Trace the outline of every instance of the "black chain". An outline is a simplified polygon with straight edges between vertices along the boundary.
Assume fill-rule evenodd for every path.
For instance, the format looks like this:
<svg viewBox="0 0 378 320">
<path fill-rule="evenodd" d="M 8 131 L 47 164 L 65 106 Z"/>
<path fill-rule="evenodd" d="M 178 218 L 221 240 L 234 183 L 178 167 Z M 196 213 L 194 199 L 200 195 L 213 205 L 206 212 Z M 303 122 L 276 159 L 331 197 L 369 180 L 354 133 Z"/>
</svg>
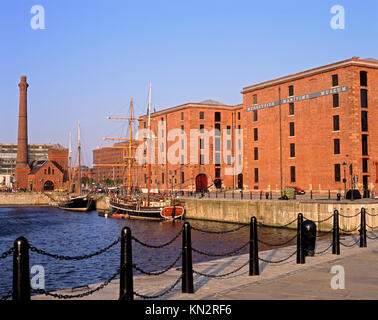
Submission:
<svg viewBox="0 0 378 320">
<path fill-rule="evenodd" d="M 146 299 L 155 299 L 160 297 L 170 292 L 173 288 L 177 286 L 177 284 L 181 281 L 182 277 L 182 275 L 180 275 L 180 277 L 167 289 L 161 293 L 156 295 L 149 296 L 147 295 L 143 295 L 136 292 L 132 292 L 135 293 L 133 294 L 141 298 Z"/>
<path fill-rule="evenodd" d="M 84 260 L 101 254 L 105 252 L 120 242 L 121 238 L 120 236 L 119 238 L 112 243 L 108 246 L 94 253 L 81 256 L 72 256 L 74 257 L 69 256 L 65 256 L 54 254 L 49 253 L 41 249 L 35 248 L 37 247 L 30 246 L 30 250 L 39 254 L 51 257 L 55 259 L 62 260 Z"/>
<path fill-rule="evenodd" d="M 353 218 L 361 214 L 361 212 L 358 212 L 358 213 L 352 216 L 346 216 L 339 213 L 339 217 L 340 216 L 344 218 Z"/>
<path fill-rule="evenodd" d="M 283 262 L 289 259 L 297 253 L 297 251 L 296 249 L 293 253 L 286 258 L 279 260 L 274 261 L 270 260 L 269 262 L 269 260 L 265 260 L 261 258 L 259 258 L 259 260 L 264 262 L 267 263 L 272 263 L 274 264 Z"/>
<path fill-rule="evenodd" d="M 372 237 L 371 237 L 368 235 L 366 235 L 367 238 L 373 240 L 374 240 L 378 239 L 378 236 Z"/>
<path fill-rule="evenodd" d="M 288 223 L 284 225 L 278 226 L 273 226 L 276 228 L 283 228 L 288 226 L 295 222 L 297 222 L 297 218 L 295 218 L 295 219 Z M 264 226 L 264 224 L 261 224 L 261 226 Z"/>
<path fill-rule="evenodd" d="M 340 244 L 344 246 L 345 247 L 352 247 L 358 243 L 360 239 L 356 239 L 358 240 L 356 241 L 352 244 L 344 244 L 344 243 L 340 241 Z"/>
<path fill-rule="evenodd" d="M 366 226 L 372 229 L 373 229 L 373 230 L 378 228 L 378 226 L 371 226 L 367 224 L 366 225 Z"/>
<path fill-rule="evenodd" d="M 169 245 L 175 241 L 181 234 L 183 231 L 183 229 L 181 229 L 178 233 L 173 239 L 162 245 L 156 245 L 158 246 L 148 244 L 143 242 L 136 238 L 132 236 L 132 239 L 143 246 L 150 248 L 162 248 Z"/>
<path fill-rule="evenodd" d="M 250 224 L 247 224 L 243 225 L 234 229 L 223 231 L 213 231 L 205 230 L 198 228 L 196 228 L 192 226 L 191 229 L 192 229 L 199 232 L 213 234 L 224 234 L 234 232 L 239 230 L 245 227 L 248 227 L 249 225 Z"/>
<path fill-rule="evenodd" d="M 32 292 L 40 294 L 43 294 L 47 296 L 51 296 L 55 298 L 61 299 L 65 299 L 80 298 L 88 296 L 98 291 L 99 291 L 105 287 L 112 281 L 116 278 L 116 276 L 120 274 L 121 268 L 119 268 L 111 277 L 99 286 L 93 289 L 86 292 L 80 294 L 72 295 L 55 294 L 47 291 L 43 289 L 33 289 Z"/>
<path fill-rule="evenodd" d="M 161 271 L 155 272 L 149 272 L 144 270 L 140 268 L 134 264 L 133 267 L 133 268 L 142 273 L 151 276 L 157 276 L 165 273 L 174 267 L 174 266 L 179 260 L 182 256 L 182 252 L 181 252 L 173 263 L 171 264 L 165 269 Z"/>
<path fill-rule="evenodd" d="M 314 222 L 315 223 L 321 223 L 326 221 L 333 217 L 333 214 L 327 218 L 323 219 L 324 220 L 319 220 L 315 221 L 311 219 L 309 219 L 306 217 L 304 217 L 305 220 L 309 220 Z"/>
<path fill-rule="evenodd" d="M 225 277 L 232 274 L 237 272 L 247 265 L 250 261 L 249 260 L 241 266 L 234 270 L 230 272 L 224 274 L 218 275 L 212 275 L 203 273 L 193 270 L 193 273 L 198 274 L 198 275 L 207 277 L 212 278 L 218 278 Z"/>
<path fill-rule="evenodd" d="M 333 243 L 331 243 L 327 248 L 321 251 L 313 253 L 316 255 L 320 255 L 326 252 L 332 247 Z"/>
<path fill-rule="evenodd" d="M 357 226 L 357 227 L 352 230 L 345 230 L 339 227 L 340 230 L 346 233 L 350 233 L 356 231 L 359 227 L 360 229 L 360 225 Z"/>
<path fill-rule="evenodd" d="M 280 246 L 288 244 L 290 242 L 296 238 L 298 234 L 296 234 L 296 235 L 287 241 L 283 243 L 277 244 L 268 243 L 258 239 L 258 243 L 259 242 L 265 245 L 272 246 Z"/>
<path fill-rule="evenodd" d="M 249 241 L 242 246 L 230 252 L 221 254 L 217 254 L 207 253 L 199 250 L 192 247 L 192 249 L 193 251 L 202 255 L 214 257 L 221 257 L 230 256 L 237 252 L 241 250 L 245 247 L 251 242 Z"/>
<path fill-rule="evenodd" d="M 365 213 L 369 216 L 373 216 L 372 217 L 378 216 L 378 214 L 370 214 L 367 212 Z"/>
<path fill-rule="evenodd" d="M 4 252 L 0 255 L 0 259 L 4 259 L 8 256 L 14 252 L 14 248 L 13 247 L 8 250 Z"/>
<path fill-rule="evenodd" d="M 0 298 L 0 301 L 8 300 L 11 296 L 12 298 L 13 292 L 14 291 L 10 291 L 9 293 L 8 291 L 8 294 Z"/>
</svg>

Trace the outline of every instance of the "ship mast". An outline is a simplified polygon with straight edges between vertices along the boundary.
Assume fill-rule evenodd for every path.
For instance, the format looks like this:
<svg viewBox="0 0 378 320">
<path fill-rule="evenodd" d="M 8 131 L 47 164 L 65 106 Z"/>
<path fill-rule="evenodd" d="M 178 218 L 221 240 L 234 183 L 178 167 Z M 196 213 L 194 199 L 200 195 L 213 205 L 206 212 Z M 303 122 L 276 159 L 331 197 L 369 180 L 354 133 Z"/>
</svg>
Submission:
<svg viewBox="0 0 378 320">
<path fill-rule="evenodd" d="M 78 182 L 79 184 L 78 189 L 79 195 L 80 197 L 82 193 L 81 178 L 81 145 L 80 128 L 80 122 L 78 122 L 78 154 L 79 166 L 78 170 L 79 170 Z"/>
<path fill-rule="evenodd" d="M 72 184 L 72 140 L 71 131 L 69 134 L 69 187 L 68 191 L 71 192 Z"/>
<path fill-rule="evenodd" d="M 133 110 L 133 98 L 131 98 L 130 105 L 130 110 L 129 129 L 129 148 L 128 161 L 127 159 L 128 165 L 128 194 L 131 195 L 131 168 L 132 158 L 131 160 L 132 154 L 132 128 Z"/>
<path fill-rule="evenodd" d="M 147 191 L 147 205 L 149 206 L 150 187 L 151 179 L 151 121 L 150 117 L 151 111 L 151 82 L 149 87 L 148 104 L 148 149 L 148 162 L 147 166 L 148 170 Z"/>
</svg>

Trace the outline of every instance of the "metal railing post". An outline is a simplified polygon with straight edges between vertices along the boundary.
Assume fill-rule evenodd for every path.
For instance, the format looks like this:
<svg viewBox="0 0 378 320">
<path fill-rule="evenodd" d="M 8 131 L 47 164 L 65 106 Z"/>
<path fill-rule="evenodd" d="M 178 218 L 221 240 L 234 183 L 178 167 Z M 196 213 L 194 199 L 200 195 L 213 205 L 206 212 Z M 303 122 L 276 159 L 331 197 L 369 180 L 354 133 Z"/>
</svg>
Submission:
<svg viewBox="0 0 378 320">
<path fill-rule="evenodd" d="M 185 222 L 183 226 L 182 251 L 183 251 L 182 258 L 182 293 L 194 293 L 193 278 L 192 254 L 191 239 L 191 227 L 189 222 Z"/>
<path fill-rule="evenodd" d="M 333 221 L 333 235 L 332 250 L 332 254 L 340 255 L 340 247 L 339 220 L 339 214 L 338 210 L 334 210 Z"/>
<path fill-rule="evenodd" d="M 257 225 L 257 220 L 255 216 L 251 217 L 250 226 L 250 237 L 249 268 L 249 276 L 252 276 L 259 275 L 259 265 L 258 250 L 258 246 Z"/>
<path fill-rule="evenodd" d="M 303 222 L 303 217 L 302 213 L 300 213 L 298 214 L 297 223 L 297 264 L 304 264 L 305 262 L 304 246 L 303 235 L 303 226 L 302 228 Z"/>
<path fill-rule="evenodd" d="M 366 227 L 366 212 L 365 208 L 362 208 L 361 211 L 361 217 L 360 234 L 360 247 L 367 247 Z"/>
<path fill-rule="evenodd" d="M 30 301 L 30 286 L 29 251 L 29 245 L 27 239 L 23 237 L 20 237 L 15 240 L 14 244 L 13 265 L 13 286 L 12 299 L 18 301 Z"/>
<path fill-rule="evenodd" d="M 123 227 L 121 234 L 121 259 L 120 266 L 121 270 L 120 275 L 120 293 L 119 300 L 134 300 L 133 283 L 133 276 L 132 253 L 132 242 L 131 231 L 129 227 Z"/>
</svg>

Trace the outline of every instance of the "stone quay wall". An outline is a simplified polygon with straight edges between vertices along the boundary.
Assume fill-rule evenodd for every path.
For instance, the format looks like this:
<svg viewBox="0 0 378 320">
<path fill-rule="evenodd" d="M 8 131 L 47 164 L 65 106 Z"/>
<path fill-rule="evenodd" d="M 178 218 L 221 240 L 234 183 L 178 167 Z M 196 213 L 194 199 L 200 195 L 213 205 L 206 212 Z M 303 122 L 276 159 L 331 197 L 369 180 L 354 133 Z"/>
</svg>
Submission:
<svg viewBox="0 0 378 320">
<path fill-rule="evenodd" d="M 224 222 L 239 223 L 249 223 L 252 216 L 256 216 L 257 220 L 265 225 L 275 227 L 285 225 L 297 218 L 298 213 L 302 213 L 305 218 L 315 222 L 319 231 L 330 231 L 333 226 L 333 217 L 321 223 L 316 223 L 325 219 L 332 215 L 336 208 L 340 214 L 351 218 L 339 217 L 339 224 L 340 228 L 348 231 L 356 228 L 360 223 L 360 215 L 354 216 L 364 208 L 366 212 L 373 215 L 378 213 L 378 203 L 327 203 L 311 202 L 289 201 L 241 201 L 194 199 L 182 199 L 185 203 L 186 214 L 185 218 Z M 366 215 L 366 221 L 367 225 L 374 226 L 378 225 L 378 217 Z M 296 222 L 287 227 L 290 228 L 296 228 Z M 355 230 L 353 233 L 357 234 L 359 230 Z"/>
<path fill-rule="evenodd" d="M 17 193 L 0 193 L 0 206 L 49 206 L 53 200 L 49 196 L 43 193 L 35 192 L 19 192 Z"/>
</svg>

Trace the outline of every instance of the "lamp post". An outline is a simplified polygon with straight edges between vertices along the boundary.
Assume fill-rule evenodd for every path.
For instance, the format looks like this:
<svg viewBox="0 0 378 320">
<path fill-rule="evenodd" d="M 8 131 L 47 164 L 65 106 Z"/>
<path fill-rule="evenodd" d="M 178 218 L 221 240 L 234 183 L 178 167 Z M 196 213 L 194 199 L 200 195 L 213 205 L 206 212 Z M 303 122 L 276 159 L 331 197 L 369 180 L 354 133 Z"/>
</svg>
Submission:
<svg viewBox="0 0 378 320">
<path fill-rule="evenodd" d="M 345 161 L 342 163 L 344 170 L 344 176 L 343 180 L 344 186 L 344 200 L 346 197 L 346 181 L 347 183 L 346 174 L 346 168 L 347 164 Z"/>
</svg>

